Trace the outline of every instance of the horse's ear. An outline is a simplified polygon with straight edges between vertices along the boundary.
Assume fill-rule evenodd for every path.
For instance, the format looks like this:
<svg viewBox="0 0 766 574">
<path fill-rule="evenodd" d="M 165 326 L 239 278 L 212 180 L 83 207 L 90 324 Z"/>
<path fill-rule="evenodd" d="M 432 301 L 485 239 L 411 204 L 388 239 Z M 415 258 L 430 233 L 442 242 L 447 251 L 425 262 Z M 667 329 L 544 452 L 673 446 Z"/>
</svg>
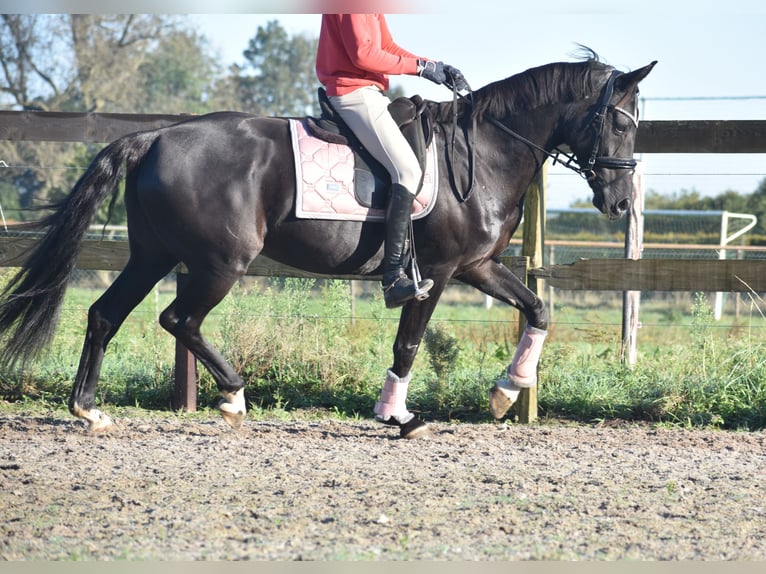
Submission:
<svg viewBox="0 0 766 574">
<path fill-rule="evenodd" d="M 617 77 L 615 84 L 615 89 L 622 92 L 634 87 L 648 75 L 656 64 L 658 61 L 653 61 L 648 65 L 634 71 L 622 74 Z"/>
</svg>

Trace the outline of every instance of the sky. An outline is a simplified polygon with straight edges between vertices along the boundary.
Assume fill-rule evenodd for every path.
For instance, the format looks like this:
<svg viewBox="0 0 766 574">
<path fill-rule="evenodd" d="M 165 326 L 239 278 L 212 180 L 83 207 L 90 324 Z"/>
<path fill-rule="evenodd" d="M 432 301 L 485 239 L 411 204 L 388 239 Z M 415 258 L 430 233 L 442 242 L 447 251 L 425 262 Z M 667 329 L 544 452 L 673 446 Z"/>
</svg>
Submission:
<svg viewBox="0 0 766 574">
<path fill-rule="evenodd" d="M 548 62 L 573 61 L 577 43 L 593 48 L 604 61 L 626 72 L 658 59 L 658 65 L 641 84 L 642 120 L 736 119 L 766 120 L 766 64 L 763 59 L 766 4 L 763 0 L 644 0 L 637 2 L 594 0 L 548 0 L 544 1 L 490 0 L 223 0 L 212 2 L 197 0 L 70 1 L 2 0 L 4 11 L 69 12 L 120 12 L 189 13 L 198 31 L 206 36 L 224 65 L 245 62 L 242 53 L 259 26 L 276 19 L 288 33 L 318 36 L 321 11 L 358 11 L 385 12 L 395 41 L 411 52 L 458 67 L 474 88 Z M 766 156 L 755 154 L 643 154 L 647 188 L 666 195 L 694 189 L 704 195 L 714 195 L 728 189 L 751 194 L 766 176 Z M 549 208 L 567 207 L 573 200 L 588 199 L 591 193 L 579 177 L 557 167 L 550 170 L 548 198 Z M 440 101 L 452 98 L 447 89 L 417 77 L 392 77 L 392 85 L 401 85 L 406 93 Z"/>
</svg>

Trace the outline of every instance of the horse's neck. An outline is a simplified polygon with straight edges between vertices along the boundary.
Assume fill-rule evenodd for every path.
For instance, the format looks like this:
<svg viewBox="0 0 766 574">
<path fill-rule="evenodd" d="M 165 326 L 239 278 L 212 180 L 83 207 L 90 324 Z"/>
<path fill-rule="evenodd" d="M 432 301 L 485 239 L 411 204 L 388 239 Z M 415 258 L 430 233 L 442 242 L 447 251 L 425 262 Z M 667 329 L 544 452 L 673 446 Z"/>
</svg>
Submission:
<svg viewBox="0 0 766 574">
<path fill-rule="evenodd" d="M 492 163 L 490 170 L 494 172 L 513 172 L 523 177 L 533 174 L 546 157 L 542 150 L 550 151 L 559 144 L 557 129 L 562 116 L 548 106 L 542 109 L 522 110 L 498 118 L 486 116 L 474 122 L 474 129 L 477 149 L 489 152 L 484 160 Z"/>
<path fill-rule="evenodd" d="M 470 181 L 470 176 L 462 170 L 473 169 L 474 186 L 497 187 L 500 182 L 505 189 L 524 190 L 546 158 L 545 154 L 538 147 L 549 151 L 561 143 L 560 128 L 569 108 L 567 103 L 553 103 L 541 100 L 540 102 L 530 101 L 526 107 L 517 109 L 509 107 L 507 112 L 495 116 L 488 112 L 474 119 L 472 106 L 466 102 L 461 103 L 455 118 L 453 102 L 443 102 L 431 111 L 443 135 L 446 151 L 451 163 L 454 147 L 469 156 L 463 165 L 459 167 L 461 181 Z M 513 208 L 519 199 L 514 192 L 497 197 L 492 201 L 508 201 L 507 208 Z"/>
<path fill-rule="evenodd" d="M 610 71 L 609 67 L 591 63 L 557 63 L 541 66 L 481 88 L 475 95 L 477 108 L 484 119 L 491 115 L 507 127 L 535 144 L 550 150 L 563 143 L 571 127 L 569 119 L 576 116 L 583 104 L 598 96 L 599 79 Z"/>
</svg>

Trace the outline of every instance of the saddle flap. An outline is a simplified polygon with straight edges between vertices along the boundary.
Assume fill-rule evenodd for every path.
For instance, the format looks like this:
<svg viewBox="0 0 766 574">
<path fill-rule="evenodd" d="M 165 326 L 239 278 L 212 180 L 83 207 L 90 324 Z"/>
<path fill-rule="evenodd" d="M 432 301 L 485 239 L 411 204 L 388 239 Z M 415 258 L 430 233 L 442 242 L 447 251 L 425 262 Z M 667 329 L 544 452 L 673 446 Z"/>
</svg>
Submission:
<svg viewBox="0 0 766 574">
<path fill-rule="evenodd" d="M 306 124 L 307 130 L 315 137 L 329 143 L 350 146 L 349 139 L 338 131 L 337 125 L 323 120 L 317 120 L 312 117 L 306 117 Z"/>
<path fill-rule="evenodd" d="M 425 100 L 417 94 L 409 98 L 405 97 L 397 98 L 391 102 L 388 109 L 395 121 L 412 145 L 416 138 L 423 141 L 426 148 L 430 144 L 433 133 L 432 124 L 432 116 Z M 412 132 L 412 141 L 406 132 L 409 130 L 416 130 Z"/>
</svg>

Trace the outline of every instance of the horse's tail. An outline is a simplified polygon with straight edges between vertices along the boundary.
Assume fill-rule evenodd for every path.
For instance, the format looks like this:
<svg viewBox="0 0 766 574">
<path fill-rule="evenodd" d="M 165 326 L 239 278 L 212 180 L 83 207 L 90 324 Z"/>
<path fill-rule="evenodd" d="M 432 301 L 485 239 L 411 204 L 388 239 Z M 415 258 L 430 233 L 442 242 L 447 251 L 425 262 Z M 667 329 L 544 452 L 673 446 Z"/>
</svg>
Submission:
<svg viewBox="0 0 766 574">
<path fill-rule="evenodd" d="M 101 151 L 75 185 L 69 195 L 56 205 L 54 213 L 29 226 L 47 230 L 21 268 L 0 294 L 0 366 L 10 369 L 35 357 L 49 344 L 54 334 L 68 281 L 78 259 L 83 238 L 99 207 L 108 196 L 112 196 L 112 203 L 116 200 L 125 165 L 132 167 L 143 157 L 157 136 L 157 132 L 142 132 L 120 138 Z"/>
</svg>

